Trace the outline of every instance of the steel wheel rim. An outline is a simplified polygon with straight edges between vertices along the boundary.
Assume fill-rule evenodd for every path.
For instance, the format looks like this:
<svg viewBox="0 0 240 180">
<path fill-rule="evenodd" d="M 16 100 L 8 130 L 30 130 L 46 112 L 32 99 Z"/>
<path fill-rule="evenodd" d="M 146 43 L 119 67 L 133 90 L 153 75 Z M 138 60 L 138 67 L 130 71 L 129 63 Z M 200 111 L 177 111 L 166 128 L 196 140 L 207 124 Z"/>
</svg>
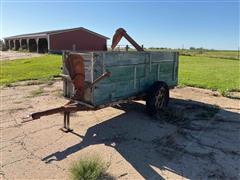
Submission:
<svg viewBox="0 0 240 180">
<path fill-rule="evenodd" d="M 155 105 L 157 108 L 157 109 L 161 109 L 163 107 L 165 100 L 165 96 L 166 92 L 165 88 L 161 87 L 163 88 L 159 88 L 161 89 L 156 93 L 155 98 L 156 98 Z"/>
</svg>

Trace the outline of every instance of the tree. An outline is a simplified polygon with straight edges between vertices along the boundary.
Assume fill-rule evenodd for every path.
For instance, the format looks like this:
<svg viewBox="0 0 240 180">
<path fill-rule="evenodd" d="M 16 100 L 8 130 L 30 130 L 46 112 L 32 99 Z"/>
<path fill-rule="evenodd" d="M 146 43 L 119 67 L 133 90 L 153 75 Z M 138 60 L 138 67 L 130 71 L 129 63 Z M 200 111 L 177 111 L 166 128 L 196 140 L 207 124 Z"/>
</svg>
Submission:
<svg viewBox="0 0 240 180">
<path fill-rule="evenodd" d="M 2 51 L 6 51 L 7 49 L 4 41 L 0 39 L 0 50 Z"/>
</svg>

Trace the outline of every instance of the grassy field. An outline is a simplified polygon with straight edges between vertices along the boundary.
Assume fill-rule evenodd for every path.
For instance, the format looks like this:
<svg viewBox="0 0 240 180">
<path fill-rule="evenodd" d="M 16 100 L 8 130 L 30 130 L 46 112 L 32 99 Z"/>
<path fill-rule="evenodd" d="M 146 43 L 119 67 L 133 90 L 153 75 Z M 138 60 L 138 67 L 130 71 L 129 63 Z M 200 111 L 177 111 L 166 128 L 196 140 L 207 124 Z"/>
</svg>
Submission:
<svg viewBox="0 0 240 180">
<path fill-rule="evenodd" d="M 230 91 L 240 91 L 240 61 L 236 60 L 225 59 L 219 58 L 211 58 L 199 56 L 180 56 L 179 75 L 179 85 L 191 86 L 216 90 L 224 94 Z M 14 82 L 26 80 L 36 80 L 34 79 L 47 80 L 57 75 L 62 71 L 60 70 L 61 64 L 61 56 L 57 55 L 48 55 L 44 56 L 28 59 L 22 59 L 18 60 L 1 62 L 0 83 L 2 85 L 6 85 Z"/>
<path fill-rule="evenodd" d="M 230 51 L 224 50 L 226 51 L 214 50 L 205 50 L 201 51 L 197 50 L 180 50 L 180 54 L 183 55 L 192 56 L 209 57 L 215 58 L 232 59 L 239 60 L 238 51 L 232 51 L 228 50 Z"/>
<path fill-rule="evenodd" d="M 180 56 L 179 77 L 179 81 L 180 85 L 192 86 L 216 90 L 224 94 L 229 91 L 240 91 L 240 61 L 236 60 L 225 59 L 215 58 L 202 57 Z"/>
<path fill-rule="evenodd" d="M 61 71 L 60 69 L 61 65 L 61 56 L 57 55 L 47 55 L 45 56 L 37 57 L 26 59 L 21 59 L 1 62 L 0 69 L 1 67 L 0 76 L 0 83 L 1 85 L 5 84 L 9 84 L 14 82 L 26 80 L 36 80 L 34 79 L 46 80 L 51 78 L 54 76 L 58 75 Z"/>
<path fill-rule="evenodd" d="M 240 52 L 239 54 L 237 50 L 205 50 L 207 49 L 199 50 L 190 50 L 186 49 L 182 50 L 166 49 L 148 49 L 146 50 L 153 51 L 177 51 L 183 56 L 190 56 L 207 57 L 218 58 L 239 60 Z"/>
</svg>

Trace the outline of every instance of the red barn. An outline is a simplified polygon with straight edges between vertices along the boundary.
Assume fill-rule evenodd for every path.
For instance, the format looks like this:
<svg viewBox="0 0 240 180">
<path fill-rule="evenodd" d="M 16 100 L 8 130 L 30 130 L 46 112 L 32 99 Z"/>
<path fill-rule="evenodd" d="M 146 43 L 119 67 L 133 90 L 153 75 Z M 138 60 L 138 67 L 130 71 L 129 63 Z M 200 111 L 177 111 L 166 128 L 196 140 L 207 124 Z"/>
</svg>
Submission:
<svg viewBox="0 0 240 180">
<path fill-rule="evenodd" d="M 13 50 L 25 49 L 31 52 L 37 52 L 41 53 L 52 52 L 60 52 L 63 50 L 67 50 L 90 51 L 107 51 L 107 41 L 108 37 L 99 34 L 89 30 L 82 27 L 78 27 L 80 28 L 76 28 L 60 30 L 50 31 L 35 33 L 19 35 L 4 38 L 6 45 L 8 49 Z"/>
</svg>

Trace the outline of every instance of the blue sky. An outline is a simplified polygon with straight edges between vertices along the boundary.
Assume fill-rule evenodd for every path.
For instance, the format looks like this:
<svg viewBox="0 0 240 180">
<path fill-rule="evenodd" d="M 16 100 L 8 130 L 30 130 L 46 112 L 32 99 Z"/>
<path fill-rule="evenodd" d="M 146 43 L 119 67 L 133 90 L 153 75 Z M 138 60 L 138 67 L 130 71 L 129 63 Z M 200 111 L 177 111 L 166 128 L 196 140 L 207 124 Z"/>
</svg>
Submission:
<svg viewBox="0 0 240 180">
<path fill-rule="evenodd" d="M 121 27 L 125 28 L 130 35 L 140 44 L 144 44 L 145 47 L 158 47 L 181 48 L 183 47 L 188 48 L 191 46 L 218 49 L 237 49 L 239 45 L 239 1 L 224 0 L 214 1 L 201 0 L 193 1 L 130 1 L 123 1 L 119 2 L 113 1 L 90 2 L 84 1 L 79 2 L 75 1 L 19 1 L 3 0 L 1 10 L 1 38 L 13 35 L 50 30 L 78 27 L 84 27 L 109 37 L 111 38 L 117 28 Z M 126 41 L 121 41 L 120 44 L 126 44 Z M 111 45 L 111 39 L 107 43 Z"/>
</svg>

